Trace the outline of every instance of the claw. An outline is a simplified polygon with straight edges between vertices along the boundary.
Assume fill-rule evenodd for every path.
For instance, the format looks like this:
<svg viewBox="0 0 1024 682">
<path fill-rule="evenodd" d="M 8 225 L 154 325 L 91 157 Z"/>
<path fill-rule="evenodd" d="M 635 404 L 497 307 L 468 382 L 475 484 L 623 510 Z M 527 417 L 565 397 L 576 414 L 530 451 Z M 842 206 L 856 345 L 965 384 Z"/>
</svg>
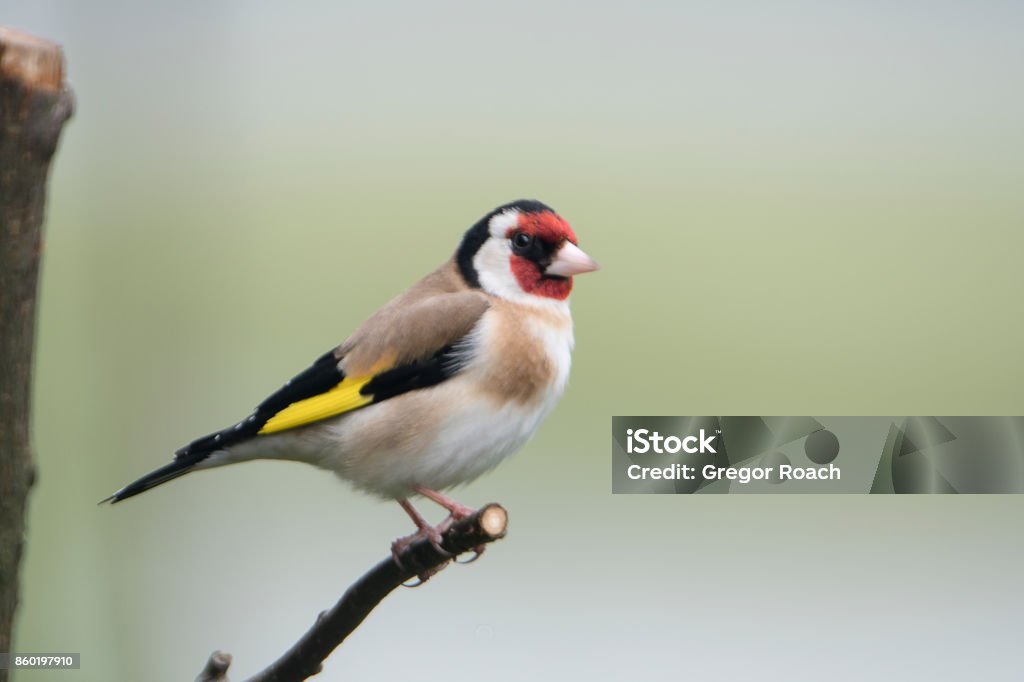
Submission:
<svg viewBox="0 0 1024 682">
<path fill-rule="evenodd" d="M 473 548 L 473 554 L 470 558 L 466 560 L 460 561 L 457 557 L 453 559 L 453 562 L 461 565 L 465 565 L 470 564 L 474 562 L 485 552 L 486 546 L 483 545 Z"/>
</svg>

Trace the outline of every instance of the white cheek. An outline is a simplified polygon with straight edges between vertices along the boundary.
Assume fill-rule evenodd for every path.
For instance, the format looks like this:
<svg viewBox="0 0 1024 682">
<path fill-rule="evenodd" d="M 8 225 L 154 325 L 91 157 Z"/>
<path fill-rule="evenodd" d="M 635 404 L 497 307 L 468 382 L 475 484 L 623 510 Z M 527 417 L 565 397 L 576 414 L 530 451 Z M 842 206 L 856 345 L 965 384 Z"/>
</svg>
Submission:
<svg viewBox="0 0 1024 682">
<path fill-rule="evenodd" d="M 510 263 L 511 251 L 507 240 L 491 238 L 479 249 L 472 263 L 477 271 L 482 290 L 502 298 L 511 299 L 527 295 L 522 290 L 511 269 Z"/>
</svg>

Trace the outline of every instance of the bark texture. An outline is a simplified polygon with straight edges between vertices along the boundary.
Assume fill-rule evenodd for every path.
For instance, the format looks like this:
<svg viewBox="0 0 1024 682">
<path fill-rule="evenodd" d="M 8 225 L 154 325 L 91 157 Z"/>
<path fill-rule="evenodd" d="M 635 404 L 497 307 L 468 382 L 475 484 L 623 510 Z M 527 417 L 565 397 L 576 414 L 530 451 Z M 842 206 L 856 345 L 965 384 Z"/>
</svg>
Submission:
<svg viewBox="0 0 1024 682">
<path fill-rule="evenodd" d="M 64 84 L 64 61 L 60 46 L 0 25 L 0 652 L 11 652 L 14 617 L 18 603 L 20 562 L 24 544 L 26 503 L 35 477 L 30 442 L 31 375 L 36 321 L 36 297 L 48 172 L 62 129 L 72 112 L 72 96 Z M 0 669 L 0 682 L 8 680 L 8 672 Z"/>
</svg>

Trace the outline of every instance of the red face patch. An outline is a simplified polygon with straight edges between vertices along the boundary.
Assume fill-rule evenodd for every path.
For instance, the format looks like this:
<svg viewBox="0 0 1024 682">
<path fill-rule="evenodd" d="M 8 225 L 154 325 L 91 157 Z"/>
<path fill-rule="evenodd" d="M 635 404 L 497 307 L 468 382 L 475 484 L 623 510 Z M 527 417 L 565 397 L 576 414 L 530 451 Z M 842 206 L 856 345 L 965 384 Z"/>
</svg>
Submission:
<svg viewBox="0 0 1024 682">
<path fill-rule="evenodd" d="M 558 278 L 544 277 L 538 265 L 527 258 L 513 254 L 510 258 L 510 269 L 524 292 L 557 300 L 565 300 L 570 294 L 573 284 L 572 277 Z M 509 229 L 506 234 L 507 239 L 517 232 L 526 233 L 549 244 L 559 245 L 566 240 L 576 245 L 576 236 L 567 222 L 555 213 L 545 211 L 540 213 L 519 214 L 516 226 Z"/>
<path fill-rule="evenodd" d="M 524 292 L 558 300 L 565 300 L 569 295 L 572 289 L 573 281 L 571 277 L 561 278 L 547 278 L 543 276 L 537 264 L 521 256 L 511 255 L 510 261 L 511 270 Z"/>
<path fill-rule="evenodd" d="M 517 219 L 517 225 L 509 229 L 506 234 L 506 238 L 510 238 L 514 232 L 520 231 L 550 243 L 557 244 L 566 239 L 576 245 L 577 240 L 573 231 L 567 222 L 555 213 L 546 211 L 537 213 L 520 214 Z"/>
</svg>

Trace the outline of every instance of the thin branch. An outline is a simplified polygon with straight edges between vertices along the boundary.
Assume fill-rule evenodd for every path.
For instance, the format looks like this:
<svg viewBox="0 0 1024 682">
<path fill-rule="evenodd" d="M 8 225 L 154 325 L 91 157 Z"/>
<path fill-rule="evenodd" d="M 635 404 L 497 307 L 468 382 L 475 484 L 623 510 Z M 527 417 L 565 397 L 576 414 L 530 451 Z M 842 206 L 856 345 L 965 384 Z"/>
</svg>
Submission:
<svg viewBox="0 0 1024 682">
<path fill-rule="evenodd" d="M 232 660 L 231 655 L 225 652 L 219 651 L 215 651 L 211 655 L 201 673 L 196 677 L 195 682 L 229 682 L 226 674 Z"/>
<path fill-rule="evenodd" d="M 456 556 L 468 552 L 504 537 L 508 519 L 506 509 L 493 503 L 485 506 L 471 516 L 454 524 L 442 536 L 443 553 L 425 539 L 413 543 L 400 554 L 398 562 L 392 556 L 380 562 L 353 584 L 329 611 L 322 612 L 313 626 L 287 651 L 274 663 L 248 680 L 248 682 L 300 682 L 319 673 L 325 660 L 390 592 L 418 575 L 426 574 L 450 561 Z M 196 682 L 225 682 L 230 656 L 216 651 Z"/>
<path fill-rule="evenodd" d="M 64 63 L 62 49 L 54 43 L 0 25 L 0 652 L 10 652 L 14 617 L 19 595 L 19 572 L 25 528 L 25 507 L 35 475 L 30 443 L 31 376 L 36 320 L 36 299 L 48 170 L 64 124 L 72 112 L 72 96 L 64 85 Z M 0 670 L 0 682 L 8 680 L 8 670 Z"/>
</svg>

